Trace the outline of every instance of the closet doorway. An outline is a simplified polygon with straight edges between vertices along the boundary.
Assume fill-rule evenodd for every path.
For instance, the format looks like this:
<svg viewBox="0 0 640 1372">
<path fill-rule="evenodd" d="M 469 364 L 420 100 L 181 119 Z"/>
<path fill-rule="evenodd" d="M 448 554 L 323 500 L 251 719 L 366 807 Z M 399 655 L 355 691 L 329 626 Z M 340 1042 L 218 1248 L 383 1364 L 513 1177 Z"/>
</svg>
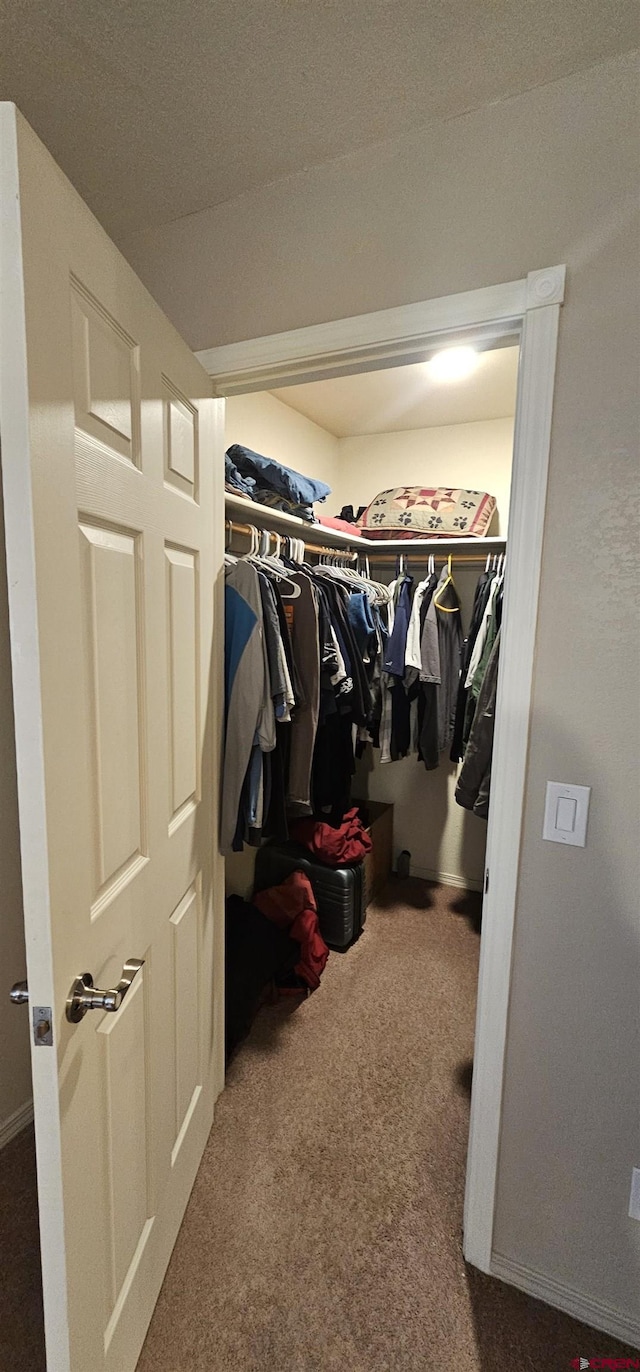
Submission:
<svg viewBox="0 0 640 1372">
<path fill-rule="evenodd" d="M 499 677 L 488 823 L 456 811 L 454 770 L 444 766 L 429 778 L 412 757 L 387 765 L 366 763 L 358 781 L 371 798 L 392 798 L 396 809 L 395 849 L 410 849 L 414 873 L 483 891 L 482 931 L 464 1227 L 464 1258 L 483 1271 L 491 1273 L 493 1219 L 511 958 L 528 736 L 533 659 L 559 311 L 564 295 L 564 267 L 530 273 L 526 280 L 202 352 L 198 357 L 212 375 L 217 394 L 228 398 L 227 443 L 239 442 L 271 455 L 268 429 L 284 405 L 291 415 L 292 448 L 277 453 L 280 460 L 310 475 L 323 476 L 317 467 L 333 458 L 336 484 L 330 514 L 347 505 L 367 505 L 377 492 L 402 485 L 458 485 L 498 495 L 489 557 L 507 552 Z M 511 375 L 511 401 L 500 415 L 483 408 L 478 394 L 473 411 L 431 411 L 431 423 L 412 419 L 409 392 L 434 354 L 454 346 L 470 348 L 479 354 L 486 377 Z M 447 545 L 466 628 L 481 563 L 461 563 L 462 552 Z M 503 421 L 500 442 L 496 430 L 483 474 L 479 448 L 473 478 L 464 463 L 473 463 L 472 446 L 457 442 L 464 426 L 484 425 Z M 234 856 L 227 872 L 231 889 L 248 891 L 252 873 Z M 314 451 L 304 455 L 294 418 L 314 426 Z M 401 548 L 382 553 L 380 544 L 370 559 L 389 557 L 387 580 L 394 574 Z M 422 821 L 428 811 L 436 820 L 428 829 Z M 411 544 L 405 545 L 411 573 Z"/>
<path fill-rule="evenodd" d="M 452 587 L 460 603 L 459 623 L 465 636 L 469 628 L 478 584 L 504 575 L 511 480 L 519 347 L 516 341 L 459 358 L 459 372 L 443 377 L 426 361 L 227 398 L 225 445 L 244 444 L 331 486 L 331 495 L 314 509 L 319 522 L 307 530 L 293 530 L 308 539 L 309 562 L 317 560 L 312 544 L 332 544 L 336 523 L 357 553 L 357 567 L 385 586 L 407 574 L 414 605 L 430 575 L 439 577 L 451 556 Z M 410 712 L 414 738 L 390 738 L 388 748 L 364 747 L 353 782 L 353 796 L 394 806 L 394 848 L 411 855 L 411 875 L 465 890 L 483 891 L 487 822 L 455 801 L 460 766 L 450 759 L 455 701 L 451 698 L 446 743 L 434 756 L 421 757 L 418 717 L 420 689 L 409 666 L 414 704 Z M 253 508 L 227 491 L 227 518 L 236 530 L 241 519 L 285 533 L 293 526 L 264 507 Z M 253 887 L 255 849 L 248 847 L 226 858 L 227 892 L 249 896 Z M 465 491 L 486 493 L 496 502 L 482 539 L 464 536 L 470 521 Z M 375 503 L 391 485 L 407 491 L 397 518 L 398 537 L 384 527 Z M 364 544 L 357 525 L 346 522 L 369 508 L 373 538 Z M 456 748 L 461 762 L 470 725 L 461 718 Z M 434 536 L 430 530 L 453 525 L 461 530 L 451 538 Z M 461 492 L 454 510 L 455 494 L 447 500 L 443 487 Z M 414 537 L 406 537 L 410 519 Z M 429 490 L 442 493 L 430 500 Z"/>
</svg>

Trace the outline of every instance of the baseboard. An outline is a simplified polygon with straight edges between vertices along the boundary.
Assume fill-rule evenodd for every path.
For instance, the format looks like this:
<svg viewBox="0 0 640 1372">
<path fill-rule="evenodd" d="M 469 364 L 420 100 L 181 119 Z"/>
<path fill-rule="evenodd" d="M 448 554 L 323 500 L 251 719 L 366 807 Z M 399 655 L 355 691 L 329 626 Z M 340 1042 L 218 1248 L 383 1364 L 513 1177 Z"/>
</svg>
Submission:
<svg viewBox="0 0 640 1372">
<path fill-rule="evenodd" d="M 33 1121 L 34 1113 L 32 1100 L 28 1100 L 8 1117 L 4 1122 L 0 1123 L 0 1150 L 6 1145 Z"/>
<path fill-rule="evenodd" d="M 412 860 L 411 867 L 411 875 L 431 881 L 465 890 L 482 891 L 483 881 L 464 877 L 459 875 L 418 866 Z"/>
<path fill-rule="evenodd" d="M 640 1323 L 631 1316 L 603 1302 L 598 1301 L 526 1266 L 494 1252 L 491 1259 L 491 1274 L 571 1316 L 635 1349 L 640 1347 Z M 576 1348 L 576 1355 L 593 1356 L 593 1350 Z"/>
</svg>

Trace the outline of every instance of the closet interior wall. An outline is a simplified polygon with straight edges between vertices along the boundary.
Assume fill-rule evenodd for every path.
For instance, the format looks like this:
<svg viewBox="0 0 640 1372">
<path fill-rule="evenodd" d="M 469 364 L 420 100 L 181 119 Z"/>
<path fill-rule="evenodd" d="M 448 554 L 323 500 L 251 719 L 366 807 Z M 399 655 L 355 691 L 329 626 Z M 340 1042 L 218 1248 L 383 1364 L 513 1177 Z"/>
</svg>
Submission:
<svg viewBox="0 0 640 1372">
<path fill-rule="evenodd" d="M 268 391 L 229 397 L 226 402 L 226 447 L 238 442 L 275 458 L 307 475 L 327 481 L 333 493 L 315 512 L 336 515 L 344 505 L 365 506 L 382 490 L 397 485 L 447 485 L 486 490 L 497 497 L 497 510 L 488 533 L 506 538 L 513 448 L 514 413 L 503 417 L 413 430 L 337 437 L 286 403 L 281 390 L 279 399 Z M 414 755 L 395 762 L 380 764 L 378 751 L 367 747 L 354 777 L 353 794 L 394 804 L 394 859 L 403 848 L 412 854 L 412 873 L 470 889 L 482 890 L 487 823 L 457 805 L 454 795 L 459 768 L 443 753 L 438 770 L 428 772 Z M 256 850 L 247 848 L 226 858 L 226 890 L 247 897 L 252 893 Z M 475 587 L 484 564 L 456 560 L 454 549 L 453 573 L 461 604 L 464 630 L 468 628 Z M 371 575 L 388 584 L 395 575 L 394 563 L 377 561 L 381 551 L 372 542 L 370 553 Z M 426 575 L 426 561 L 412 554 L 407 541 L 408 570 L 417 582 Z M 322 526 L 315 526 L 312 537 L 322 543 Z M 439 572 L 444 554 L 436 551 L 436 568 Z M 480 540 L 477 555 L 483 557 Z"/>
</svg>

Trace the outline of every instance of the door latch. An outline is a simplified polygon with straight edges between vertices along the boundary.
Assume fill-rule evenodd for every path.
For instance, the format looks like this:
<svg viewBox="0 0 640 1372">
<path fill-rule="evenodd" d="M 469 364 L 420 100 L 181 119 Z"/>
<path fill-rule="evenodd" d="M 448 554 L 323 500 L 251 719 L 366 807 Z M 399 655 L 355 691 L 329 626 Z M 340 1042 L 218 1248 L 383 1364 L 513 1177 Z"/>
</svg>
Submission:
<svg viewBox="0 0 640 1372">
<path fill-rule="evenodd" d="M 51 1007 L 41 1006 L 33 1007 L 32 1015 L 33 1033 L 34 1042 L 35 1046 L 53 1046 L 53 1023 Z"/>
</svg>

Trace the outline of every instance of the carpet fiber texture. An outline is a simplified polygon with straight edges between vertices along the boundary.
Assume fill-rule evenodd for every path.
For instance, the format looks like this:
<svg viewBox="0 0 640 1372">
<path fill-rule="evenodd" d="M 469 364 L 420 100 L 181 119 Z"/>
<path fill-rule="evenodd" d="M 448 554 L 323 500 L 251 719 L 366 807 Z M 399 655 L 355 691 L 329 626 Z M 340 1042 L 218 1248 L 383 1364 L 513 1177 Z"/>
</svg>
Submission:
<svg viewBox="0 0 640 1372">
<path fill-rule="evenodd" d="M 0 1372 L 45 1372 L 44 1336 L 34 1135 L 33 1128 L 29 1126 L 0 1152 Z"/>
<path fill-rule="evenodd" d="M 478 897 L 412 880 L 390 885 L 384 899 L 370 909 L 363 937 L 346 955 L 332 954 L 319 990 L 294 1011 L 288 1003 L 263 1008 L 230 1067 L 226 1086 L 137 1372 L 424 1372 L 452 1366 L 459 1372 L 545 1372 L 569 1368 L 572 1358 L 629 1352 L 612 1340 L 464 1265 L 461 1235 L 479 944 L 477 929 Z"/>
</svg>

